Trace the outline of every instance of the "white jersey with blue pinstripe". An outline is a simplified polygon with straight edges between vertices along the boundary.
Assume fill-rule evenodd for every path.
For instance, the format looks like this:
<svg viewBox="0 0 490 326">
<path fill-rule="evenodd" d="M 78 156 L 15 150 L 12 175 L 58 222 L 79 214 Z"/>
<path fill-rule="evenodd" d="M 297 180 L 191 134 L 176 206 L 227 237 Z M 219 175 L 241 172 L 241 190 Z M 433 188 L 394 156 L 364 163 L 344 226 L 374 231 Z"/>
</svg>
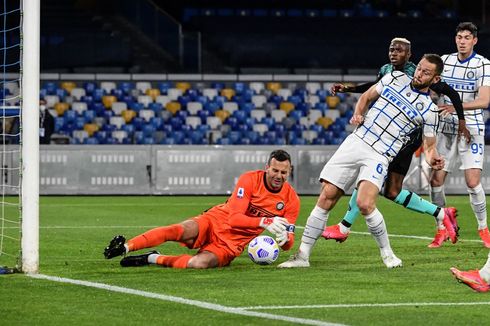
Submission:
<svg viewBox="0 0 490 326">
<path fill-rule="evenodd" d="M 423 93 L 411 87 L 411 78 L 402 72 L 398 71 L 394 71 L 384 76 L 377 84 L 376 89 L 380 96 L 366 114 L 363 124 L 358 127 L 353 133 L 379 153 L 385 156 L 391 161 L 397 154 L 408 139 L 409 134 L 413 132 L 416 128 L 423 126 L 424 135 L 428 137 L 435 137 L 437 126 L 439 120 L 438 116 L 437 107 L 432 101 L 430 97 L 429 92 Z"/>
<path fill-rule="evenodd" d="M 472 55 L 463 61 L 459 60 L 456 53 L 441 56 L 444 63 L 444 67 L 442 75 L 442 79 L 456 91 L 458 92 L 463 103 L 473 101 L 477 98 L 479 88 L 482 86 L 490 86 L 490 61 L 482 56 L 473 52 Z M 483 118 L 483 109 L 465 110 L 465 114 L 466 126 L 472 135 L 484 135 L 485 125 Z M 441 122 L 439 127 L 439 131 L 450 134 L 457 134 L 458 126 L 458 119 L 456 113 L 454 113 L 445 118 L 441 118 Z M 444 103 L 451 104 L 450 98 L 444 96 Z"/>
</svg>

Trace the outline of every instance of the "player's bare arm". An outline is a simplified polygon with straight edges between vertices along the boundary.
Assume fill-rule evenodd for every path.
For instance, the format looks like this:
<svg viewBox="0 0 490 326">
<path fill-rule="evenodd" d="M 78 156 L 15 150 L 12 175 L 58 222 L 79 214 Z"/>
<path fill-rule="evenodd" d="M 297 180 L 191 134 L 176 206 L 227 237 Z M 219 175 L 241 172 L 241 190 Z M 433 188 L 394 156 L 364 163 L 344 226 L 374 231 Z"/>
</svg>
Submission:
<svg viewBox="0 0 490 326">
<path fill-rule="evenodd" d="M 432 169 L 436 170 L 440 170 L 445 167 L 444 166 L 445 162 L 443 157 L 438 154 L 436 147 L 436 137 L 428 137 L 424 136 L 423 140 L 423 144 L 425 155 L 426 160 L 429 165 L 430 165 Z"/>
<path fill-rule="evenodd" d="M 350 120 L 350 124 L 358 125 L 362 124 L 364 120 L 364 116 L 368 109 L 370 104 L 377 99 L 380 95 L 376 89 L 377 84 L 373 84 L 365 93 L 363 93 L 360 97 L 356 105 L 353 116 Z"/>
</svg>

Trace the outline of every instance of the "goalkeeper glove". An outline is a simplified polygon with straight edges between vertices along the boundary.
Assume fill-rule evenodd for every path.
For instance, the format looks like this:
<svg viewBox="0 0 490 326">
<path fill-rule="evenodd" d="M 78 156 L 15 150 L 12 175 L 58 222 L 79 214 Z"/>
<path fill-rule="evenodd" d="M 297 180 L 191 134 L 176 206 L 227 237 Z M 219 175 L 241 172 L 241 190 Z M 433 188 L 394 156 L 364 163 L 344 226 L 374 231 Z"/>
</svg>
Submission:
<svg viewBox="0 0 490 326">
<path fill-rule="evenodd" d="M 288 232 L 286 230 L 278 234 L 276 234 L 276 239 L 275 239 L 279 246 L 281 247 L 288 242 L 289 238 Z"/>
<path fill-rule="evenodd" d="M 273 234 L 277 236 L 283 232 L 286 232 L 286 227 L 288 223 L 287 219 L 280 217 L 276 216 L 272 218 L 266 217 L 265 217 L 261 219 L 259 226 L 267 230 Z"/>
</svg>

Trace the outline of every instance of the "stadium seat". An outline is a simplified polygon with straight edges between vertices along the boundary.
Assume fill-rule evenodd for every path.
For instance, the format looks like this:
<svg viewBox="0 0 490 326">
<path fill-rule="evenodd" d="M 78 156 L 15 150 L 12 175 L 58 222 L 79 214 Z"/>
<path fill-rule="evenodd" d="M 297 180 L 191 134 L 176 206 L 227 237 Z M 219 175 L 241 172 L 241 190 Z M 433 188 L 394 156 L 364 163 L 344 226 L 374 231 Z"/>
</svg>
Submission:
<svg viewBox="0 0 490 326">
<path fill-rule="evenodd" d="M 191 86 L 189 82 L 177 82 L 175 85 L 176 88 L 179 89 L 184 93 L 188 90 L 191 89 Z"/>
<path fill-rule="evenodd" d="M 153 102 L 153 98 L 151 96 L 147 95 L 139 95 L 137 98 L 137 102 L 143 104 L 145 108 L 148 108 L 149 103 L 151 103 Z"/>
<path fill-rule="evenodd" d="M 222 123 L 231 115 L 229 111 L 223 110 L 218 110 L 215 112 L 215 116 L 219 118 L 222 122 Z"/>
<path fill-rule="evenodd" d="M 329 109 L 331 110 L 327 110 L 324 115 L 326 116 L 324 117 L 328 117 L 332 119 L 332 121 L 334 121 L 341 116 L 339 111 L 334 109 Z"/>
<path fill-rule="evenodd" d="M 147 90 L 152 88 L 151 83 L 147 81 L 138 81 L 140 82 L 136 82 L 135 89 L 138 90 L 139 94 L 146 94 L 146 92 Z"/>
<path fill-rule="evenodd" d="M 174 101 L 167 103 L 166 107 L 165 105 L 166 110 L 172 113 L 173 115 L 180 110 L 181 110 L 181 104 L 179 102 L 175 102 Z"/>
<path fill-rule="evenodd" d="M 79 143 L 83 143 L 85 139 L 89 137 L 88 133 L 84 130 L 74 130 L 73 133 L 72 137 L 76 139 L 78 142 Z"/>
<path fill-rule="evenodd" d="M 161 94 L 159 89 L 154 88 L 150 88 L 146 90 L 145 94 L 151 97 L 153 101 Z"/>
<path fill-rule="evenodd" d="M 76 111 L 67 109 L 64 113 L 65 123 L 74 123 L 77 117 L 77 115 Z M 62 103 L 58 103 L 57 105 L 60 104 Z"/>
<path fill-rule="evenodd" d="M 231 114 L 232 114 L 237 110 L 239 109 L 238 106 L 239 105 L 235 102 L 225 102 L 223 105 L 223 109 Z"/>
<path fill-rule="evenodd" d="M 111 95 L 106 95 L 102 97 L 102 102 L 104 106 L 106 109 L 111 108 L 113 103 L 117 101 L 117 98 L 115 96 Z"/>
<path fill-rule="evenodd" d="M 275 94 L 277 94 L 278 90 L 281 89 L 282 86 L 281 83 L 277 82 L 268 82 L 266 85 L 266 89 L 271 91 Z"/>
<path fill-rule="evenodd" d="M 306 140 L 308 144 L 312 144 L 315 138 L 316 139 L 318 137 L 318 133 L 316 131 L 312 130 L 306 130 L 302 132 L 302 138 Z"/>
<path fill-rule="evenodd" d="M 235 96 L 235 90 L 229 88 L 225 88 L 220 91 L 220 95 L 225 97 L 228 99 L 226 100 L 231 100 L 232 97 Z"/>
<path fill-rule="evenodd" d="M 264 83 L 262 82 L 252 82 L 249 84 L 249 88 L 253 90 L 256 95 L 258 95 L 262 93 L 265 88 Z"/>
<path fill-rule="evenodd" d="M 111 94 L 112 90 L 116 88 L 116 84 L 113 82 L 105 81 L 100 83 L 100 87 L 104 92 L 106 94 Z"/>
<path fill-rule="evenodd" d="M 166 95 L 160 95 L 155 98 L 155 102 L 158 103 L 162 104 L 163 108 L 164 107 L 171 101 L 169 97 Z"/>
<path fill-rule="evenodd" d="M 308 92 L 311 95 L 315 95 L 320 88 L 321 90 L 321 84 L 317 82 L 307 82 L 305 86 L 305 88 Z"/>
<path fill-rule="evenodd" d="M 340 98 L 337 96 L 327 96 L 326 101 L 326 102 L 331 109 L 335 108 L 340 102 Z"/>
<path fill-rule="evenodd" d="M 83 116 L 83 117 L 86 123 L 91 123 L 95 119 L 96 115 L 95 111 L 91 110 L 86 110 L 82 112 Z"/>
<path fill-rule="evenodd" d="M 160 90 L 161 94 L 167 94 L 169 89 L 173 87 L 173 84 L 170 82 L 158 82 L 157 84 L 157 88 Z"/>
<path fill-rule="evenodd" d="M 71 105 L 71 109 L 78 113 L 79 115 L 83 114 L 83 112 L 87 110 L 87 104 L 84 102 L 73 102 Z"/>
<path fill-rule="evenodd" d="M 125 110 L 127 110 L 127 104 L 124 102 L 115 102 L 113 103 L 111 108 L 115 115 L 121 115 L 121 113 Z"/>
<path fill-rule="evenodd" d="M 253 131 L 258 132 L 261 136 L 265 135 L 263 134 L 269 130 L 268 125 L 260 123 L 258 124 L 254 124 L 253 127 Z"/>
<path fill-rule="evenodd" d="M 111 133 L 112 138 L 113 138 L 117 140 L 117 142 L 121 144 L 125 142 L 124 141 L 128 136 L 127 132 L 124 130 L 116 130 Z"/>
<path fill-rule="evenodd" d="M 151 110 L 144 109 L 144 110 L 139 111 L 138 116 L 142 118 L 147 122 L 149 122 L 151 118 L 155 116 L 155 112 Z"/>
<path fill-rule="evenodd" d="M 180 95 L 181 97 L 183 93 L 181 89 L 175 88 L 169 88 L 167 92 L 167 95 L 171 102 L 172 101 L 176 101 L 179 97 Z"/>
<path fill-rule="evenodd" d="M 208 99 L 213 100 L 218 94 L 218 90 L 213 88 L 205 88 L 204 90 L 203 88 L 202 94 L 208 98 Z"/>
<path fill-rule="evenodd" d="M 92 137 L 89 137 L 84 139 L 83 144 L 90 145 L 95 145 L 99 144 L 99 142 L 96 138 Z"/>
<path fill-rule="evenodd" d="M 187 111 L 192 115 L 197 115 L 197 114 L 203 107 L 202 103 L 198 102 L 189 102 L 187 105 Z"/>
<path fill-rule="evenodd" d="M 212 130 L 217 130 L 220 125 L 222 125 L 222 120 L 218 117 L 214 116 L 210 116 L 206 118 L 206 123 L 211 129 Z"/>
<path fill-rule="evenodd" d="M 84 126 L 84 130 L 88 133 L 89 137 L 92 137 L 95 132 L 99 130 L 99 126 L 97 124 L 91 123 L 89 124 L 85 124 Z"/>
<path fill-rule="evenodd" d="M 251 99 L 251 101 L 257 109 L 258 108 L 262 108 L 265 103 L 267 103 L 267 98 L 263 95 L 253 95 Z"/>
<path fill-rule="evenodd" d="M 322 111 L 313 109 L 308 112 L 308 118 L 314 123 L 316 123 L 317 120 L 323 116 L 323 115 Z"/>
<path fill-rule="evenodd" d="M 133 119 L 137 115 L 135 111 L 131 110 L 123 110 L 121 113 L 121 115 L 124 119 L 126 123 L 130 123 Z"/>
<path fill-rule="evenodd" d="M 294 110 L 294 104 L 289 102 L 281 102 L 279 106 L 280 110 L 282 110 L 287 114 Z"/>
<path fill-rule="evenodd" d="M 266 112 L 263 110 L 257 109 L 250 111 L 250 117 L 254 118 L 256 122 L 261 122 L 259 121 L 263 120 L 261 119 L 266 117 Z"/>
<path fill-rule="evenodd" d="M 192 127 L 193 129 L 197 129 L 198 126 L 201 125 L 201 118 L 197 116 L 190 116 L 185 119 L 186 126 L 187 125 L 188 125 Z"/>
<path fill-rule="evenodd" d="M 44 99 L 46 102 L 46 106 L 49 110 L 49 108 L 53 108 L 55 104 L 60 102 L 60 100 L 59 96 L 55 95 L 46 95 L 44 98 Z"/>
<path fill-rule="evenodd" d="M 70 95 L 73 96 L 78 102 L 81 98 L 81 97 L 86 95 L 86 93 L 85 89 L 81 88 L 73 88 L 72 90 L 71 88 Z"/>
<path fill-rule="evenodd" d="M 307 97 L 307 101 L 310 105 L 314 107 L 316 104 L 320 102 L 320 100 L 319 96 L 315 95 L 311 95 Z"/>
<path fill-rule="evenodd" d="M 282 97 L 284 101 L 288 100 L 288 96 L 289 98 L 292 94 L 291 90 L 286 88 L 282 88 L 277 90 L 277 95 Z"/>
<path fill-rule="evenodd" d="M 327 117 L 321 117 L 315 122 L 320 125 L 324 128 L 326 129 L 331 125 L 333 124 L 333 120 L 331 118 Z"/>
<path fill-rule="evenodd" d="M 59 102 L 54 105 L 54 109 L 57 113 L 58 116 L 63 116 L 66 110 L 67 111 L 69 108 L 69 103 Z"/>
<path fill-rule="evenodd" d="M 119 129 L 121 129 L 121 126 L 126 123 L 124 118 L 120 116 L 112 116 L 111 118 L 110 116 L 109 123 L 113 125 L 114 125 Z"/>
</svg>

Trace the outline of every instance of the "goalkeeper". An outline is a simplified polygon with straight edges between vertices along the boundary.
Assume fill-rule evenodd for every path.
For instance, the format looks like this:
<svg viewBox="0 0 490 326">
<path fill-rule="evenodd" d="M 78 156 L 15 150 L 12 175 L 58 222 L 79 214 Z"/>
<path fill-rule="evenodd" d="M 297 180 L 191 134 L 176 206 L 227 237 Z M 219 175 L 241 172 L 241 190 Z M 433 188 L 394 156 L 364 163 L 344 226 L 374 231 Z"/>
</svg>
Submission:
<svg viewBox="0 0 490 326">
<path fill-rule="evenodd" d="M 457 234 L 449 234 L 442 222 L 445 215 L 451 220 L 456 230 L 458 229 L 456 218 L 457 211 L 454 207 L 446 208 L 439 207 L 424 199 L 415 193 L 402 188 L 404 179 L 409 169 L 413 154 L 422 144 L 422 129 L 420 128 L 411 133 L 409 140 L 390 164 L 384 188 L 384 196 L 398 204 L 415 211 L 432 215 L 438 221 L 438 230 L 434 239 L 429 245 L 430 248 L 436 248 L 441 246 L 443 242 L 449 238 L 454 244 L 457 240 Z M 412 77 L 417 66 L 409 60 L 411 55 L 411 42 L 404 38 L 394 38 L 391 42 L 389 48 L 389 57 L 390 63 L 381 67 L 376 81 L 356 86 L 351 86 L 340 84 L 334 84 L 331 89 L 333 96 L 337 92 L 343 92 L 362 93 L 366 91 L 384 76 L 398 70 Z M 347 239 L 352 225 L 359 215 L 359 209 L 356 203 L 357 195 L 357 189 L 355 189 L 349 202 L 349 209 L 340 223 L 326 228 L 322 236 L 327 239 L 334 239 L 342 243 Z M 459 135 L 464 137 L 469 142 L 471 137 L 466 127 L 462 104 L 458 93 L 443 81 L 430 85 L 430 90 L 449 97 L 454 105 L 459 119 Z"/>
<path fill-rule="evenodd" d="M 104 251 L 105 258 L 110 259 L 117 256 L 125 255 L 129 252 L 157 246 L 168 241 L 176 241 L 182 243 L 190 249 L 199 249 L 195 256 L 185 255 L 172 256 L 159 254 L 156 250 L 142 255 L 126 256 L 120 262 L 123 267 L 140 266 L 152 264 L 157 264 L 165 267 L 182 268 L 210 268 L 226 266 L 230 264 L 233 259 L 240 255 L 251 240 L 266 230 L 272 233 L 282 250 L 288 250 L 294 245 L 294 226 L 299 212 L 300 204 L 298 196 L 293 188 L 287 181 L 292 169 L 290 154 L 282 150 L 275 150 L 269 155 L 265 170 L 249 171 L 240 176 L 232 194 L 225 203 L 213 207 L 198 216 L 186 220 L 180 223 L 152 229 L 127 241 L 120 235 L 114 237 Z"/>
</svg>

